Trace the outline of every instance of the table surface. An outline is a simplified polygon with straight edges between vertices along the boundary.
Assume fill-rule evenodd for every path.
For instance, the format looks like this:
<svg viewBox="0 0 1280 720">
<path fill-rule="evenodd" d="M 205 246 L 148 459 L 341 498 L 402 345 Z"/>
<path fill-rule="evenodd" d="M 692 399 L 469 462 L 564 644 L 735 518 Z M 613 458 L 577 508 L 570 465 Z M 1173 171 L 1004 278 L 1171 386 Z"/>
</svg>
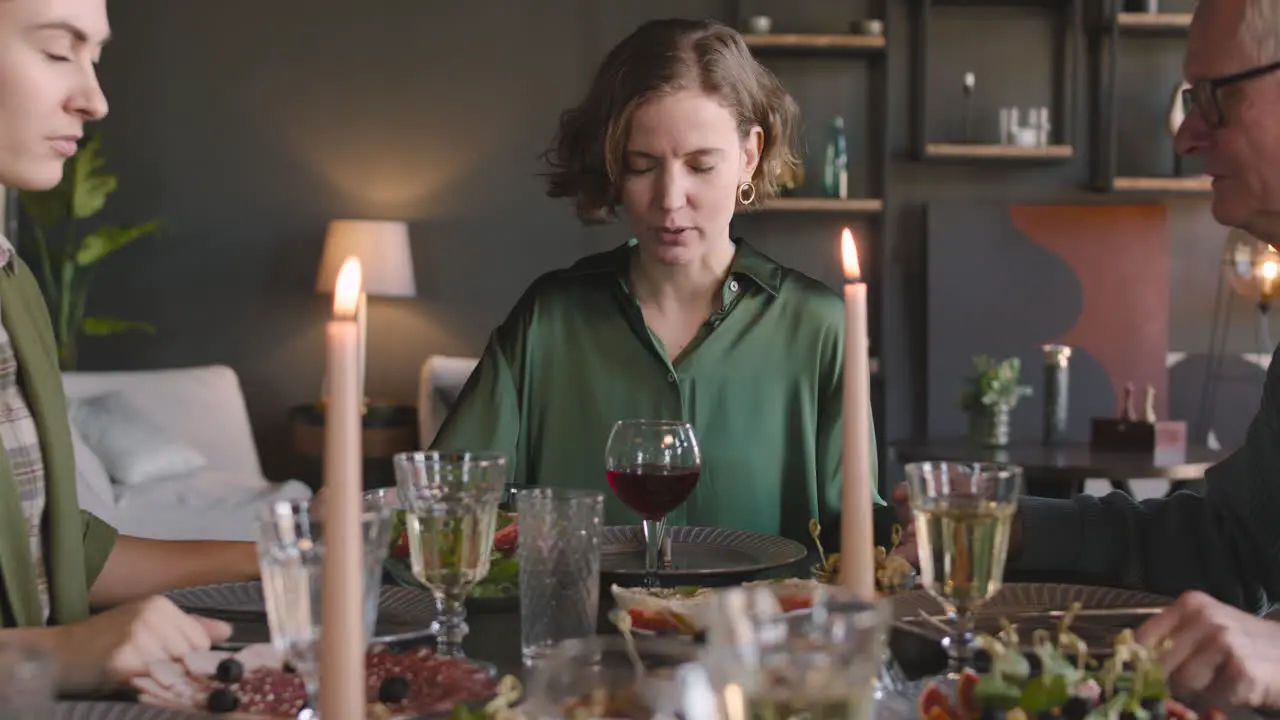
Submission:
<svg viewBox="0 0 1280 720">
<path fill-rule="evenodd" d="M 1092 450 L 1087 443 L 1066 443 L 1054 446 L 1045 446 L 1034 442 L 1014 443 L 1005 448 L 989 448 L 977 446 L 962 438 L 940 439 L 894 443 L 891 447 L 896 457 L 904 463 L 934 460 L 954 460 L 964 462 L 1001 462 L 1019 465 L 1030 475 L 1075 480 L 1097 478 L 1123 480 L 1155 478 L 1177 481 L 1200 480 L 1207 469 L 1231 454 L 1225 450 L 1214 450 L 1201 445 L 1188 446 L 1184 456 L 1172 458 L 1158 457 L 1152 453 Z"/>
</svg>

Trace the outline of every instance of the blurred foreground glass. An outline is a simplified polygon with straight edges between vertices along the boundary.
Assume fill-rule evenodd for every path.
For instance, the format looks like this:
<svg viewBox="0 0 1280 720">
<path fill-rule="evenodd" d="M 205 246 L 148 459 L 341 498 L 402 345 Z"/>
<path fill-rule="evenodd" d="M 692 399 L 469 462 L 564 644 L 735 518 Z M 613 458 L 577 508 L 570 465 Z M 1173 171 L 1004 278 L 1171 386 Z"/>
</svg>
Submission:
<svg viewBox="0 0 1280 720">
<path fill-rule="evenodd" d="M 596 631 L 599 603 L 600 547 L 603 523 L 604 493 L 569 489 L 536 488 L 521 491 L 517 498 L 519 583 L 522 655 L 526 663 L 539 658 L 561 641 L 592 636 Z"/>
<path fill-rule="evenodd" d="M 0 643 L 0 718 L 7 720 L 45 720 L 54 716 L 55 685 L 57 669 L 56 661 L 50 653 L 38 648 L 12 643 Z"/>
<path fill-rule="evenodd" d="M 665 536 L 667 514 L 684 503 L 696 486 L 700 476 L 701 455 L 692 425 L 681 421 L 635 419 L 616 422 L 606 444 L 605 467 L 609 482 L 616 496 L 626 505 L 641 516 L 646 543 L 644 587 L 657 587 L 660 550 Z"/>
<path fill-rule="evenodd" d="M 257 548 L 263 592 L 272 644 L 297 671 L 305 686 L 310 700 L 317 699 L 319 676 L 319 642 L 321 633 L 323 570 L 325 543 L 322 521 L 310 502 L 305 500 L 274 500 L 263 504 L 258 511 L 258 533 Z M 378 612 L 382 567 L 387 555 L 390 529 L 390 510 L 366 506 L 361 518 L 364 544 L 364 573 L 363 618 L 366 642 L 374 636 Z"/>
<path fill-rule="evenodd" d="M 922 581 L 926 589 L 940 600 L 952 621 L 952 635 L 945 642 L 951 663 L 948 673 L 955 675 L 970 663 L 970 647 L 973 641 L 973 613 L 1002 587 L 1012 523 L 1022 485 L 1022 468 L 1008 464 L 932 461 L 906 464 L 905 471 L 917 535 Z"/>
<path fill-rule="evenodd" d="M 404 507 L 412 570 L 415 577 L 435 595 L 439 616 L 432 626 L 439 655 L 463 657 L 461 645 L 468 631 L 464 602 L 471 589 L 489 574 L 498 509 L 507 479 L 507 461 L 503 454 L 491 452 L 465 452 L 418 451 L 396 454 L 394 458 L 398 497 Z"/>
<path fill-rule="evenodd" d="M 706 707 L 703 698 L 713 699 L 697 664 L 698 644 L 681 639 L 644 637 L 635 638 L 641 669 L 639 674 L 622 635 L 595 636 L 560 643 L 541 661 L 535 665 L 526 688 L 526 702 L 521 708 L 529 720 L 576 720 L 580 718 L 627 718 L 631 720 L 682 717 L 693 719 L 715 717 L 697 709 Z"/>
<path fill-rule="evenodd" d="M 710 617 L 704 661 L 709 679 L 719 702 L 719 716 L 727 720 L 804 717 L 813 720 L 865 720 L 872 717 L 877 680 L 886 654 L 891 615 L 889 601 L 881 598 L 871 602 L 861 601 L 838 587 L 824 587 L 815 591 L 813 605 L 809 610 L 783 612 L 778 596 L 767 588 L 731 588 L 719 594 Z"/>
</svg>

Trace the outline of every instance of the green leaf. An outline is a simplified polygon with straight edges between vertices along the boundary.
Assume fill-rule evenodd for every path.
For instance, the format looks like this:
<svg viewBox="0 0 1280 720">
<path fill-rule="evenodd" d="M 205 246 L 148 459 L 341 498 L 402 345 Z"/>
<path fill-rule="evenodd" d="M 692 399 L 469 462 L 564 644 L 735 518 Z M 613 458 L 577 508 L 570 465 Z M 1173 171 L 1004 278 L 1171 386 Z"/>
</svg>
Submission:
<svg viewBox="0 0 1280 720">
<path fill-rule="evenodd" d="M 1019 705 L 1030 717 L 1060 706 L 1066 702 L 1069 696 L 1067 678 L 1062 675 L 1042 675 L 1030 680 L 1023 689 L 1020 700 Z"/>
<path fill-rule="evenodd" d="M 94 137 L 83 146 L 72 158 L 71 174 L 72 178 L 70 208 L 72 217 L 76 219 L 85 219 L 97 214 L 105 206 L 108 196 L 119 186 L 116 176 L 100 171 L 106 160 L 99 153 L 101 142 L 100 137 Z"/>
<path fill-rule="evenodd" d="M 1017 707 L 1022 698 L 1022 692 L 1017 685 L 1002 678 L 995 674 L 983 675 L 974 689 L 974 699 L 980 706 L 1007 710 Z"/>
<path fill-rule="evenodd" d="M 155 333 L 156 329 L 153 325 L 142 322 L 122 320 L 116 318 L 97 316 L 99 317 L 86 317 L 82 322 L 82 330 L 87 336 L 101 337 L 135 331 L 145 332 L 151 334 Z"/>
<path fill-rule="evenodd" d="M 701 586 L 679 586 L 673 589 L 678 595 L 687 596 L 693 596 L 702 589 Z"/>
<path fill-rule="evenodd" d="M 117 250 L 143 237 L 156 233 L 160 226 L 160 221 L 153 221 L 144 224 L 125 228 L 110 226 L 101 228 L 84 238 L 75 257 L 76 263 L 82 268 L 96 263 Z"/>
</svg>

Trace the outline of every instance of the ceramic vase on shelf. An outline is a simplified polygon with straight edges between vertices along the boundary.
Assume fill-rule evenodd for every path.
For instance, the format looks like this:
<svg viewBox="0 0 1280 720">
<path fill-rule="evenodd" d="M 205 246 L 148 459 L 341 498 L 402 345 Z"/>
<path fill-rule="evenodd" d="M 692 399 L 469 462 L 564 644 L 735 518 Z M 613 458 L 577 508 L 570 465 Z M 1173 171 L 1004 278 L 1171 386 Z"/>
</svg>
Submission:
<svg viewBox="0 0 1280 720">
<path fill-rule="evenodd" d="M 969 413 L 968 419 L 969 437 L 970 442 L 976 446 L 997 448 L 1008 447 L 1010 440 L 1010 409 L 1006 406 L 994 406 L 982 411 L 976 411 Z"/>
</svg>

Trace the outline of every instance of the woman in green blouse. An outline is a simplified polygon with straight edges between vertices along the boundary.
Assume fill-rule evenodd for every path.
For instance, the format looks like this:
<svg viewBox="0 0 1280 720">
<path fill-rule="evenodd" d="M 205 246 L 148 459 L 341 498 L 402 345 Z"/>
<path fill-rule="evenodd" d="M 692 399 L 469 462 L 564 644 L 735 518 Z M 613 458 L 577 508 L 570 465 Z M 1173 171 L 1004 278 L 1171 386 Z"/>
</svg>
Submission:
<svg viewBox="0 0 1280 720">
<path fill-rule="evenodd" d="M 511 454 L 516 482 L 595 489 L 606 487 L 602 456 L 612 424 L 623 417 L 690 420 L 700 441 L 704 466 L 694 494 L 668 518 L 674 524 L 741 528 L 806 540 L 811 517 L 835 529 L 840 507 L 841 462 L 843 307 L 839 295 L 815 280 L 780 265 L 729 232 L 732 217 L 773 197 L 779 172 L 795 161 L 796 105 L 772 74 L 754 60 L 738 32 L 712 21 L 663 20 L 646 23 L 607 55 L 582 103 L 564 114 L 551 152 L 549 196 L 571 198 L 584 224 L 624 217 L 634 238 L 628 243 L 537 279 L 498 328 L 432 445 L 439 449 L 498 449 Z M 638 518 L 607 492 L 608 523 L 635 523 Z"/>
<path fill-rule="evenodd" d="M 247 579 L 257 576 L 256 556 L 251 543 L 167 542 L 120 536 L 109 526 L 78 508 L 72 443 L 49 316 L 35 279 L 5 239 L 0 241 L 0 442 L 0 642 L 30 643 L 53 652 L 58 662 L 62 690 L 115 685 L 140 672 L 149 663 L 206 648 L 230 634 L 226 624 L 186 615 L 156 594 L 176 587 Z M 105 0 L 0 0 L 0 186 L 46 190 L 60 181 L 65 160 L 75 152 L 86 123 L 104 117 L 108 108 L 94 69 L 109 34 Z M 111 608 L 91 617 L 90 608 Z"/>
</svg>

